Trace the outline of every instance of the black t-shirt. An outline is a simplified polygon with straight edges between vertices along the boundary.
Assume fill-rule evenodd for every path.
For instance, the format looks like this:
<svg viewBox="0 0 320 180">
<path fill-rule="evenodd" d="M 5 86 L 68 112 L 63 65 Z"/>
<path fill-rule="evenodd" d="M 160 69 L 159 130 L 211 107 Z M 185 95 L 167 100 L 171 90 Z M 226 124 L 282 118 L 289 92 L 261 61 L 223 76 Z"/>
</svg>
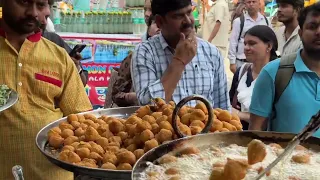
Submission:
<svg viewBox="0 0 320 180">
<path fill-rule="evenodd" d="M 42 37 L 43 37 L 49 40 L 54 43 L 63 48 L 68 52 L 66 53 L 70 53 L 72 49 L 71 49 L 65 41 L 57 34 L 52 32 L 44 31 L 42 35 Z"/>
</svg>

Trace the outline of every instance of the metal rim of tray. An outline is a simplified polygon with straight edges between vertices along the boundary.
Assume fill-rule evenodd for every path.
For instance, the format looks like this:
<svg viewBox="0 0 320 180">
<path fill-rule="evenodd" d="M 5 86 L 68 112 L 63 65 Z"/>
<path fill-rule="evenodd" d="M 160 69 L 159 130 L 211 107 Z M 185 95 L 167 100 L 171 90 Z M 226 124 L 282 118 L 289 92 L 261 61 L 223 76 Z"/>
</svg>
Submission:
<svg viewBox="0 0 320 180">
<path fill-rule="evenodd" d="M 242 145 L 247 145 L 251 140 L 256 139 L 261 140 L 266 143 L 273 143 L 286 144 L 291 141 L 296 134 L 290 133 L 271 132 L 263 131 L 238 131 L 234 132 L 228 132 L 212 133 L 202 134 L 181 138 L 161 145 L 149 151 L 142 156 L 135 164 L 132 171 L 131 180 L 141 180 L 143 176 L 142 173 L 148 168 L 149 164 L 154 162 L 161 157 L 166 154 L 170 153 L 174 154 L 180 150 L 184 147 L 188 147 L 193 146 L 198 147 L 212 145 L 216 145 L 221 143 Z M 314 150 L 320 152 L 320 138 L 314 137 L 309 137 L 311 138 L 300 144 Z"/>
<path fill-rule="evenodd" d="M 47 132 L 52 128 L 58 126 L 62 122 L 67 120 L 66 116 L 49 124 L 43 128 L 39 131 L 36 137 L 36 146 L 47 159 L 52 163 L 68 171 L 76 173 L 82 175 L 86 175 L 94 178 L 115 179 L 130 179 L 132 171 L 118 170 L 106 170 L 99 168 L 91 168 L 79 166 L 61 161 L 59 160 L 50 153 L 45 150 L 47 142 Z M 139 107 L 135 106 L 136 107 L 113 108 L 96 110 L 78 114 L 93 114 L 97 116 L 107 115 L 108 116 L 119 117 L 124 118 L 129 116 L 135 112 Z"/>
</svg>

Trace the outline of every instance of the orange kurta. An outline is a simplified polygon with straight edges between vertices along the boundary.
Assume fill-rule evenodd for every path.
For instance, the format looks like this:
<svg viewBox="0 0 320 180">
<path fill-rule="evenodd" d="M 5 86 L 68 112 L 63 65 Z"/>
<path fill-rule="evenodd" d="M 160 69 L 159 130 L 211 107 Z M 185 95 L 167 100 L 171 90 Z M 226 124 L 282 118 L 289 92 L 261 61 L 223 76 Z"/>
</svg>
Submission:
<svg viewBox="0 0 320 180">
<path fill-rule="evenodd" d="M 19 101 L 12 108 L 0 113 L 0 180 L 14 179 L 10 169 L 15 165 L 21 165 L 24 169 L 25 180 L 71 180 L 73 176 L 70 172 L 65 171 L 53 165 L 40 153 L 35 144 L 36 133 L 47 124 L 72 113 L 76 113 L 90 110 L 92 108 L 74 64 L 65 50 L 57 46 L 48 40 L 42 38 L 40 33 L 32 35 L 26 39 L 21 48 L 20 52 L 16 51 L 5 38 L 5 33 L 0 30 L 0 84 L 5 84 L 19 94 Z"/>
</svg>

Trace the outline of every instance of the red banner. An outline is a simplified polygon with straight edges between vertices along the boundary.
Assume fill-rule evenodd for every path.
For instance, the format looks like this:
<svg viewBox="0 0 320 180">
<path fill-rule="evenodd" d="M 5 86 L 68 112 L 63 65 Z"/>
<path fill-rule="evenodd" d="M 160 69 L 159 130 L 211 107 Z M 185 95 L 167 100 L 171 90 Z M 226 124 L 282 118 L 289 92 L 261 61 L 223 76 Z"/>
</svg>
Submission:
<svg viewBox="0 0 320 180">
<path fill-rule="evenodd" d="M 83 69 L 84 69 L 88 71 L 88 82 L 86 88 L 85 87 L 88 96 L 91 101 L 92 105 L 94 106 L 98 105 L 99 106 L 104 106 L 106 94 L 108 90 L 108 85 L 111 74 L 111 71 L 113 67 L 118 67 L 121 65 L 119 64 L 115 64 L 105 63 L 101 64 L 93 63 L 83 63 Z"/>
</svg>

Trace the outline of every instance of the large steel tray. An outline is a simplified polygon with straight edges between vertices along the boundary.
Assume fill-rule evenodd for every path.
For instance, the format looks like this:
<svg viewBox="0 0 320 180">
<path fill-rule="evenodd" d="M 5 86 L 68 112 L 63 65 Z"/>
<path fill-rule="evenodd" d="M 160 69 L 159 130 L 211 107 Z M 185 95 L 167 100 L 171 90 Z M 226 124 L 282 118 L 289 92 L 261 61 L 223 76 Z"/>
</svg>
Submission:
<svg viewBox="0 0 320 180">
<path fill-rule="evenodd" d="M 60 122 L 66 121 L 66 117 L 58 120 L 49 124 L 39 131 L 36 137 L 36 144 L 39 149 L 43 155 L 45 155 L 48 160 L 54 164 L 68 171 L 74 172 L 76 174 L 86 175 L 95 178 L 102 178 L 106 180 L 118 180 L 131 179 L 131 171 L 109 170 L 100 169 L 96 168 L 91 168 L 83 167 L 68 163 L 62 161 L 57 158 L 58 153 L 53 153 L 51 149 L 47 146 L 48 144 L 48 140 L 47 134 L 50 129 L 58 126 Z M 127 107 L 123 108 L 116 108 L 104 109 L 81 113 L 79 114 L 93 114 L 99 117 L 105 115 L 122 118 L 127 118 L 136 111 L 140 107 Z"/>
</svg>

